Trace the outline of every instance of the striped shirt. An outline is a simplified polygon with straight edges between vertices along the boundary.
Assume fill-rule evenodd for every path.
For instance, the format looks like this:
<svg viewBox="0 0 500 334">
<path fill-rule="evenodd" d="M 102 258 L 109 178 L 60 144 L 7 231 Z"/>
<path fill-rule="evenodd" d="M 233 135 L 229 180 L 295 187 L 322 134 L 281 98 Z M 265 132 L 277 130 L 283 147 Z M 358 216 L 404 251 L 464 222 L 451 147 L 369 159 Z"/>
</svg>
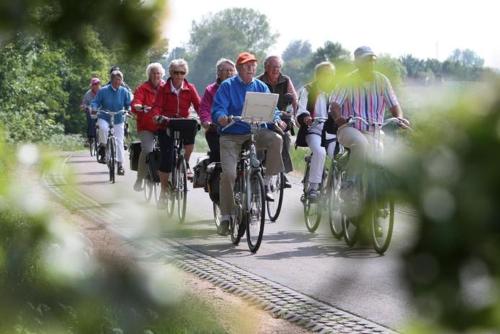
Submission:
<svg viewBox="0 0 500 334">
<path fill-rule="evenodd" d="M 388 78 L 384 74 L 374 71 L 374 81 L 366 81 L 361 78 L 357 69 L 354 72 L 350 73 L 346 79 L 347 84 L 342 85 L 335 90 L 330 98 L 330 103 L 334 102 L 341 106 L 341 116 L 346 119 L 350 117 L 360 117 L 366 120 L 370 124 L 379 123 L 383 123 L 386 108 L 391 108 L 400 104 L 399 103 Z M 359 120 L 355 124 L 355 128 L 362 131 L 368 131 L 369 127 Z"/>
</svg>

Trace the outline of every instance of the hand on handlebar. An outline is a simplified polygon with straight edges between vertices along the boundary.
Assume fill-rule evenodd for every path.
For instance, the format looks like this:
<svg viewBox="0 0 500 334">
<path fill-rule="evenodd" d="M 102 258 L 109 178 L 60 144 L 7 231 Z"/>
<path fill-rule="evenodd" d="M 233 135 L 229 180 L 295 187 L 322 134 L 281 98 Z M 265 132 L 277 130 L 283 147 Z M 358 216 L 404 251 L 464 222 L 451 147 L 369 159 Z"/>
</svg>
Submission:
<svg viewBox="0 0 500 334">
<path fill-rule="evenodd" d="M 308 116 L 307 116 L 305 117 L 304 117 L 303 121 L 309 128 L 312 125 L 313 121 L 312 117 Z"/>
<path fill-rule="evenodd" d="M 397 118 L 399 121 L 399 126 L 404 129 L 410 129 L 410 124 L 409 120 L 406 119 L 402 117 L 397 117 Z"/>
<path fill-rule="evenodd" d="M 229 123 L 229 120 L 227 116 L 222 116 L 217 119 L 219 120 L 217 120 L 220 125 L 224 127 L 225 126 Z"/>
</svg>

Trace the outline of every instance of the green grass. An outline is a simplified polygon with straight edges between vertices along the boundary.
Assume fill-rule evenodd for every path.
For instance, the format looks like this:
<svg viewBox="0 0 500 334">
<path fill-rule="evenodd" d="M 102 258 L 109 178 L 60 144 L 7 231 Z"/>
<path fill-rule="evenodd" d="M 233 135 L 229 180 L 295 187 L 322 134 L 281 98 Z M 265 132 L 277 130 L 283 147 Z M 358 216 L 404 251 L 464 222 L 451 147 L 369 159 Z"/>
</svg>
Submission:
<svg viewBox="0 0 500 334">
<path fill-rule="evenodd" d="M 82 135 L 78 134 L 57 134 L 44 141 L 43 143 L 53 149 L 63 151 L 77 151 L 85 149 L 84 144 L 86 140 L 84 139 Z"/>
</svg>

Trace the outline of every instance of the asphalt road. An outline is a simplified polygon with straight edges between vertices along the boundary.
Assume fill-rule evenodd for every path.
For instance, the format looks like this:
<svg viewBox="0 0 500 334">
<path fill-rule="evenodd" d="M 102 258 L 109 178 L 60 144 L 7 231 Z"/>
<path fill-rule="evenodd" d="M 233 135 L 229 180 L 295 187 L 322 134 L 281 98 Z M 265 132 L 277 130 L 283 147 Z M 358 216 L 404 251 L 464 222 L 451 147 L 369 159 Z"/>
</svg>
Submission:
<svg viewBox="0 0 500 334">
<path fill-rule="evenodd" d="M 400 255 L 411 242 L 416 220 L 404 210 L 396 210 L 396 223 L 392 244 L 385 256 L 379 256 L 370 248 L 348 248 L 342 240 L 338 241 L 331 236 L 327 220 L 323 220 L 316 233 L 309 233 L 304 225 L 300 200 L 301 186 L 299 175 L 291 178 L 293 187 L 285 192 L 284 207 L 277 222 L 266 224 L 263 242 L 257 254 L 251 255 L 244 238 L 238 247 L 232 245 L 229 238 L 216 235 L 212 217 L 212 205 L 207 193 L 200 189 L 192 189 L 188 192 L 187 221 L 182 225 L 170 219 L 152 203 L 145 203 L 143 195 L 132 190 L 136 174 L 128 169 L 128 160 L 125 164 L 126 176 L 117 176 L 116 184 L 109 184 L 106 166 L 98 163 L 85 152 L 71 154 L 66 164 L 72 167 L 76 176 L 75 181 L 80 191 L 95 200 L 103 207 L 135 223 L 139 231 L 149 230 L 149 237 L 172 238 L 190 247 L 267 279 L 369 320 L 394 329 L 402 329 L 413 313 L 403 281 L 399 279 L 401 267 Z"/>
</svg>

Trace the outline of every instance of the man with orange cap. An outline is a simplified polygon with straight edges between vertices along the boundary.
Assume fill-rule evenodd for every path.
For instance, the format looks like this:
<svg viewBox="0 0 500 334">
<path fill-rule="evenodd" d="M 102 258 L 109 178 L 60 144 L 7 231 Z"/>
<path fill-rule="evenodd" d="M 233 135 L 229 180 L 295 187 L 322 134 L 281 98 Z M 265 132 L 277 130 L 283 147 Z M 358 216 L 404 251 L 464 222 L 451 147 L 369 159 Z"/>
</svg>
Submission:
<svg viewBox="0 0 500 334">
<path fill-rule="evenodd" d="M 212 119 L 219 126 L 221 163 L 222 170 L 220 188 L 220 206 L 222 218 L 218 233 L 225 236 L 229 230 L 229 224 L 233 210 L 234 202 L 233 190 L 236 177 L 236 168 L 242 144 L 250 138 L 251 128 L 249 124 L 243 121 L 237 121 L 229 127 L 225 127 L 229 122 L 229 116 L 241 116 L 245 99 L 246 92 L 255 92 L 270 93 L 269 89 L 265 83 L 255 78 L 257 66 L 257 58 L 249 52 L 241 52 L 237 59 L 236 67 L 238 74 L 222 82 L 216 94 L 212 108 Z M 268 183 L 270 176 L 275 175 L 283 171 L 283 162 L 281 157 L 282 139 L 280 135 L 266 128 L 262 128 L 256 132 L 255 137 L 257 149 L 267 150 L 266 166 L 266 178 Z M 287 126 L 280 120 L 278 108 L 274 118 L 283 129 Z M 267 200 L 273 200 L 271 194 L 266 193 Z"/>
</svg>

